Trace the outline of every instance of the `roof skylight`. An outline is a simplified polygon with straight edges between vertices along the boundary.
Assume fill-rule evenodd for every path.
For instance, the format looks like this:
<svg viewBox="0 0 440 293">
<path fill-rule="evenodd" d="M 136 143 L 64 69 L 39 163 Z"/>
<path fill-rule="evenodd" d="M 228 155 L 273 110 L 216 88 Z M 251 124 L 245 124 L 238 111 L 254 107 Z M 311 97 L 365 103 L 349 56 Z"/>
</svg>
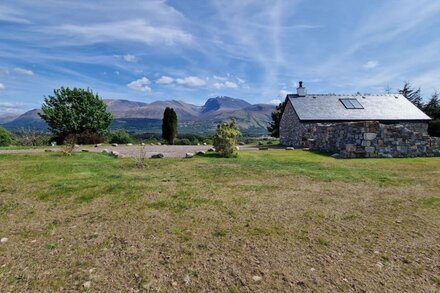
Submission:
<svg viewBox="0 0 440 293">
<path fill-rule="evenodd" d="M 353 98 L 347 98 L 343 99 L 339 99 L 343 105 L 344 105 L 346 109 L 364 109 L 364 107 L 360 104 L 358 100 Z"/>
</svg>

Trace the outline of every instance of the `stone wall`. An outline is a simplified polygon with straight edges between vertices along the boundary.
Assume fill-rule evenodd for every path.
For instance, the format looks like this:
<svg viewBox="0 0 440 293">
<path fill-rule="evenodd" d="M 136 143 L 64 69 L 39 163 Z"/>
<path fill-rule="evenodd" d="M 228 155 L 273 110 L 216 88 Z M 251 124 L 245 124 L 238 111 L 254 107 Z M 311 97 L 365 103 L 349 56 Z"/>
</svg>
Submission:
<svg viewBox="0 0 440 293">
<path fill-rule="evenodd" d="M 311 127 L 316 123 L 305 123 L 300 121 L 291 103 L 287 102 L 283 115 L 280 122 L 280 142 L 282 145 L 291 146 L 298 148 L 304 147 L 304 143 L 307 139 L 306 135 L 309 131 L 310 127 Z"/>
<path fill-rule="evenodd" d="M 343 158 L 370 157 L 408 157 L 431 156 L 440 156 L 440 138 L 435 137 L 431 137 L 424 131 L 426 123 L 420 123 L 419 127 L 414 124 L 409 125 L 397 124 L 383 124 L 376 121 L 368 122 L 353 122 L 322 124 L 317 123 L 309 127 L 307 132 L 304 135 L 309 137 L 304 145 L 312 150 L 328 152 Z"/>
</svg>

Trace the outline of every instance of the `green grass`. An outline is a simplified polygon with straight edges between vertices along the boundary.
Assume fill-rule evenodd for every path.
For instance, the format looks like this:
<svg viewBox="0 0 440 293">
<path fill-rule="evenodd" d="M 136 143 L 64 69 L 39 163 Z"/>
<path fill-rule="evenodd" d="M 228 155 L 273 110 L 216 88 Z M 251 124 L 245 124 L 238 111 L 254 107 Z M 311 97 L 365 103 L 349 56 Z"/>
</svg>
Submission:
<svg viewBox="0 0 440 293">
<path fill-rule="evenodd" d="M 440 208 L 440 158 L 337 160 L 325 155 L 298 150 L 291 151 L 275 150 L 265 151 L 242 151 L 237 158 L 226 159 L 210 154 L 189 159 L 147 160 L 147 167 L 140 170 L 132 159 L 116 159 L 102 154 L 78 153 L 68 158 L 59 153 L 17 154 L 0 155 L 0 238 L 7 237 L 9 241 L 0 245 L 0 291 L 81 291 L 83 282 L 92 281 L 92 290 L 103 291 L 199 291 L 342 291 L 355 288 L 360 291 L 435 291 L 438 287 L 438 267 L 435 262 L 439 258 Z M 264 276 L 261 282 L 252 281 L 254 274 Z"/>
</svg>

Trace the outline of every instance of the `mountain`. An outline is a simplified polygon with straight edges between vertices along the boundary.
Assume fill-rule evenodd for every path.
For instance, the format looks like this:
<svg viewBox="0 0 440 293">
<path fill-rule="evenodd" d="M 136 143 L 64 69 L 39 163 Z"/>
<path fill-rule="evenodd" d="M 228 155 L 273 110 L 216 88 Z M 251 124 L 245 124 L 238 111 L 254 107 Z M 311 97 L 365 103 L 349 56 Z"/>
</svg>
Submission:
<svg viewBox="0 0 440 293">
<path fill-rule="evenodd" d="M 214 132 L 217 124 L 224 121 L 235 119 L 239 125 L 243 133 L 252 134 L 267 134 L 266 126 L 271 119 L 271 113 L 275 108 L 275 106 L 266 104 L 257 104 L 253 105 L 243 100 L 222 96 L 208 99 L 203 106 L 198 106 L 181 101 L 172 100 L 170 101 L 158 101 L 150 103 L 137 102 L 126 100 L 103 100 L 107 105 L 108 111 L 112 113 L 114 118 L 111 128 L 123 128 L 129 131 L 138 132 L 160 133 L 164 108 L 171 107 L 176 111 L 179 121 L 179 133 L 209 134 Z M 28 128 L 42 131 L 46 129 L 46 123 L 37 115 L 40 110 L 34 109 L 12 120 L 5 122 L 0 122 L 5 127 L 11 130 L 16 131 L 22 128 Z"/>
<path fill-rule="evenodd" d="M 8 123 L 8 122 L 12 121 L 18 117 L 19 116 L 18 114 L 6 113 L 0 113 L 0 124 Z"/>
<path fill-rule="evenodd" d="M 201 111 L 202 114 L 219 111 L 224 111 L 240 109 L 250 106 L 251 104 L 243 100 L 239 99 L 232 98 L 224 96 L 219 96 L 221 97 L 212 98 L 208 99 L 202 108 Z"/>
</svg>

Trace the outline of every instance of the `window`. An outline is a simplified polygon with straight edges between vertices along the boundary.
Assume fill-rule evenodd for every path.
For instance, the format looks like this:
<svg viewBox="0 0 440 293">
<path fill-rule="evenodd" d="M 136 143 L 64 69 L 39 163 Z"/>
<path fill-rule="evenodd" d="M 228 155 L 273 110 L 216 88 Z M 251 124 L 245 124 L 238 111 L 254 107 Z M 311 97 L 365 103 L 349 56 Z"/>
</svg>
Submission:
<svg viewBox="0 0 440 293">
<path fill-rule="evenodd" d="M 357 99 L 350 99 L 346 98 L 348 99 L 340 99 L 341 103 L 345 106 L 346 109 L 364 109 L 362 105 L 361 105 Z"/>
</svg>

